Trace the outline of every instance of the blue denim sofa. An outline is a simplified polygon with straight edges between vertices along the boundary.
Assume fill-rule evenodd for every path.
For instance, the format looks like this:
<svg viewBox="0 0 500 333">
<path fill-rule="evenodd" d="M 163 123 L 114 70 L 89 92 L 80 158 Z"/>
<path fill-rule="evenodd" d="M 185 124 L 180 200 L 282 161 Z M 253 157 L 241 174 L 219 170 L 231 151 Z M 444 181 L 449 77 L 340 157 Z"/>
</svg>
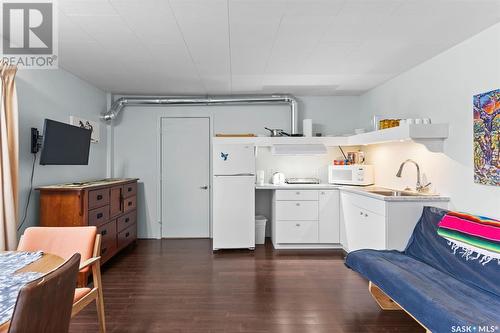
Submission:
<svg viewBox="0 0 500 333">
<path fill-rule="evenodd" d="M 406 248 L 403 252 L 392 250 L 360 250 L 349 253 L 346 258 L 346 266 L 359 273 L 378 287 L 431 332 L 500 332 L 500 261 L 494 260 L 484 264 L 478 260 L 467 258 L 459 250 L 454 254 L 447 240 L 437 235 L 437 224 L 448 211 L 432 207 L 425 207 Z"/>
</svg>

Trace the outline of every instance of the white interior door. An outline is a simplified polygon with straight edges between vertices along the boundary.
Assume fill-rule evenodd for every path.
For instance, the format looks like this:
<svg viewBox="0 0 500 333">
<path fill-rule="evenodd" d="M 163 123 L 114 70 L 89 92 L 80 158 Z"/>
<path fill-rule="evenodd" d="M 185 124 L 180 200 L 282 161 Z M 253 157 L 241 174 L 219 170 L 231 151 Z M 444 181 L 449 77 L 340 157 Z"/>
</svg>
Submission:
<svg viewBox="0 0 500 333">
<path fill-rule="evenodd" d="M 161 205 L 162 233 L 162 238 L 194 238 L 209 237 L 210 211 L 209 213 L 210 193 L 209 185 L 210 173 L 210 123 L 209 118 L 161 118 L 161 181 L 162 201 Z"/>
</svg>

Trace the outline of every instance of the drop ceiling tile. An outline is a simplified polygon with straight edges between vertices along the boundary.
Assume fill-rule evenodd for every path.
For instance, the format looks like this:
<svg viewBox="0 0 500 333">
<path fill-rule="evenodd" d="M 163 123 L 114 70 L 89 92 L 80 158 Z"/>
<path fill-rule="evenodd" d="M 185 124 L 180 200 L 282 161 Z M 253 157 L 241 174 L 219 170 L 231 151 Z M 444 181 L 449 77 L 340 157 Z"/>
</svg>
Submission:
<svg viewBox="0 0 500 333">
<path fill-rule="evenodd" d="M 292 94 L 298 96 L 329 96 L 334 95 L 338 87 L 337 85 L 317 85 L 312 84 L 308 85 L 300 86 L 296 85 L 272 86 L 264 86 L 262 90 L 266 93 L 270 93 L 283 92 Z"/>
<path fill-rule="evenodd" d="M 275 35 L 279 26 L 279 22 L 271 23 L 244 23 L 236 22 L 230 24 L 231 47 L 246 46 L 252 46 L 256 48 L 263 48 L 268 49 L 272 47 Z"/>
<path fill-rule="evenodd" d="M 286 0 L 243 0 L 233 1 L 235 0 L 229 2 L 229 11 L 231 24 L 235 23 L 252 24 L 278 24 L 285 11 Z"/>
<path fill-rule="evenodd" d="M 335 43 L 319 44 L 309 56 L 304 65 L 304 72 L 311 74 L 328 74 L 343 73 L 343 67 L 351 54 L 361 47 L 361 43 L 338 42 L 340 43 Z"/>
<path fill-rule="evenodd" d="M 232 85 L 232 93 L 254 93 L 258 92 L 262 90 L 262 85 L 261 85 L 263 78 L 261 75 L 233 75 L 231 79 Z"/>
<path fill-rule="evenodd" d="M 103 45 L 107 45 L 109 48 L 113 48 L 116 44 L 123 45 L 128 45 L 132 51 L 138 52 L 140 50 L 134 50 L 133 47 L 142 47 L 143 44 L 140 42 L 135 34 L 128 26 L 121 17 L 117 16 L 74 16 L 73 19 L 81 28 Z"/>
<path fill-rule="evenodd" d="M 386 17 L 376 16 L 363 17 L 359 16 L 338 16 L 333 18 L 321 37 L 321 42 L 325 43 L 338 42 L 357 42 L 369 40 L 375 38 L 377 31 L 386 19 Z"/>
<path fill-rule="evenodd" d="M 253 46 L 246 47 L 231 48 L 231 65 L 232 73 L 236 75 L 249 74 L 261 74 L 264 72 L 268 58 L 270 48 L 266 49 L 257 48 Z"/>
<path fill-rule="evenodd" d="M 202 76 L 201 80 L 202 80 L 203 84 L 206 88 L 207 94 L 223 94 L 231 91 L 231 80 L 229 75 L 213 75 L 211 76 Z"/>
<path fill-rule="evenodd" d="M 58 9 L 64 13 L 69 16 L 116 16 L 117 14 L 112 5 L 108 1 L 102 0 L 83 0 L 63 1 L 65 0 L 57 2 Z"/>
<path fill-rule="evenodd" d="M 303 16 L 332 16 L 337 15 L 344 5 L 345 0 L 288 0 L 286 6 L 286 10 L 285 15 L 288 16 L 298 17 Z"/>
<path fill-rule="evenodd" d="M 63 13 L 59 11 L 58 14 L 58 23 L 59 43 L 64 43 L 66 42 L 71 43 L 80 42 L 84 43 L 89 42 L 95 42 L 96 40 L 87 33 L 77 24 L 70 18 Z"/>
<path fill-rule="evenodd" d="M 379 0 L 375 1 L 371 0 L 359 0 L 355 1 L 347 1 L 342 7 L 338 15 L 339 16 L 369 17 L 372 16 L 387 16 L 393 13 L 403 2 L 402 0 Z"/>
<path fill-rule="evenodd" d="M 183 42 L 182 34 L 179 29 L 174 15 L 167 2 L 163 1 L 139 2 L 135 2 L 115 1 L 113 6 L 124 21 L 144 43 L 178 43 Z"/>
</svg>

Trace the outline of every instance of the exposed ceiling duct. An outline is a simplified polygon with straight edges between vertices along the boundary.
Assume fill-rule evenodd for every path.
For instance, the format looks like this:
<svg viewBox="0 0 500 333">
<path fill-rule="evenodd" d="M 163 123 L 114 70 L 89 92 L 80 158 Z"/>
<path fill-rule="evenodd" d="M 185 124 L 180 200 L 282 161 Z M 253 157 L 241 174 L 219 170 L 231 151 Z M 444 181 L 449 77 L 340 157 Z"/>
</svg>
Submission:
<svg viewBox="0 0 500 333">
<path fill-rule="evenodd" d="M 297 120 L 298 104 L 297 100 L 293 95 L 285 94 L 273 94 L 271 95 L 253 95 L 231 96 L 169 96 L 147 97 L 122 97 L 113 102 L 110 108 L 102 117 L 105 121 L 110 121 L 116 118 L 123 109 L 127 106 L 131 106 L 148 105 L 152 106 L 157 105 L 235 105 L 258 104 L 290 104 L 291 130 L 291 134 L 297 134 Z"/>
</svg>

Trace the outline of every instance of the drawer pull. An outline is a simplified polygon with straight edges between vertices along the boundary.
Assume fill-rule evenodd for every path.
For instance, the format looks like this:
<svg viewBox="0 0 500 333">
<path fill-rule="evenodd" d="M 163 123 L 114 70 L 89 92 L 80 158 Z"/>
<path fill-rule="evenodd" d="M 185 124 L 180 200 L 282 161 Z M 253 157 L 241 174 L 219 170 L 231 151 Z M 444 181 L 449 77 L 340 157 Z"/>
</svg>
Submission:
<svg viewBox="0 0 500 333">
<path fill-rule="evenodd" d="M 105 254 L 107 252 L 107 248 L 103 248 L 101 251 L 101 254 Z"/>
<path fill-rule="evenodd" d="M 296 206 L 300 206 L 300 203 L 296 203 Z"/>
<path fill-rule="evenodd" d="M 132 187 L 128 187 L 127 190 L 129 192 L 133 191 L 132 190 Z"/>
<path fill-rule="evenodd" d="M 296 195 L 300 195 L 300 192 L 296 192 Z"/>
<path fill-rule="evenodd" d="M 99 219 L 103 217 L 103 213 L 98 213 L 96 216 L 97 219 Z"/>
<path fill-rule="evenodd" d="M 130 200 L 128 203 L 128 206 L 131 206 L 132 204 L 132 202 Z"/>
<path fill-rule="evenodd" d="M 123 221 L 126 223 L 127 223 L 131 220 L 128 218 L 127 218 Z"/>
<path fill-rule="evenodd" d="M 364 216 L 367 217 L 368 217 L 368 214 L 365 213 Z"/>
<path fill-rule="evenodd" d="M 296 227 L 300 227 L 300 224 L 298 223 L 297 222 Z"/>
<path fill-rule="evenodd" d="M 129 237 L 130 233 L 128 231 L 125 235 L 125 237 Z"/>
<path fill-rule="evenodd" d="M 101 235 L 103 236 L 107 234 L 107 230 L 105 229 L 101 231 Z"/>
<path fill-rule="evenodd" d="M 360 213 L 361 217 L 363 214 L 363 212 L 361 210 Z"/>
<path fill-rule="evenodd" d="M 96 200 L 102 200 L 103 198 L 103 196 L 101 195 L 97 195 Z"/>
</svg>

